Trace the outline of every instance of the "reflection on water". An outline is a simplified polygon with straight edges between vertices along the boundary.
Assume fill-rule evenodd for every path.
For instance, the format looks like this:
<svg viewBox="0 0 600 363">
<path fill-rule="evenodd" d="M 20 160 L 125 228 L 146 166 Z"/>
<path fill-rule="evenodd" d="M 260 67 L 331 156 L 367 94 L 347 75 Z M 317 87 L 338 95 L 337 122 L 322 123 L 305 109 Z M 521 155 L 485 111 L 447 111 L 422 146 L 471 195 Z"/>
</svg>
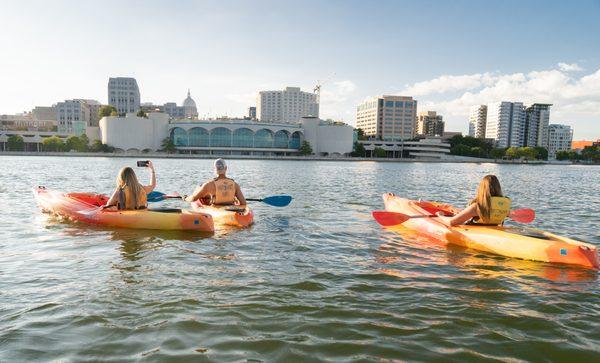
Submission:
<svg viewBox="0 0 600 363">
<path fill-rule="evenodd" d="M 484 359 L 510 361 L 554 360 L 597 361 L 600 295 L 597 272 L 568 267 L 511 259 L 439 244 L 409 231 L 381 229 L 370 217 L 371 210 L 382 208 L 381 194 L 390 191 L 416 199 L 439 200 L 462 206 L 471 197 L 482 175 L 496 173 L 515 206 L 534 208 L 538 217 L 532 226 L 599 244 L 600 206 L 598 167 L 528 166 L 519 165 L 346 162 L 229 161 L 229 170 L 249 198 L 288 193 L 295 198 L 288 208 L 274 208 L 258 203 L 253 205 L 256 223 L 249 229 L 223 228 L 213 235 L 174 231 L 150 231 L 102 228 L 64 221 L 39 213 L 31 197 L 30 186 L 42 184 L 57 190 L 109 192 L 114 186 L 114 176 L 123 165 L 135 165 L 135 159 L 26 157 L 0 157 L 0 317 L 0 362 L 43 361 L 350 361 L 428 361 L 432 360 L 477 361 Z M 155 160 L 159 191 L 186 193 L 212 176 L 211 160 L 161 160 Z M 181 201 L 171 200 L 160 203 L 163 207 L 185 208 Z M 139 170 L 140 180 L 148 177 L 146 171 Z"/>
</svg>

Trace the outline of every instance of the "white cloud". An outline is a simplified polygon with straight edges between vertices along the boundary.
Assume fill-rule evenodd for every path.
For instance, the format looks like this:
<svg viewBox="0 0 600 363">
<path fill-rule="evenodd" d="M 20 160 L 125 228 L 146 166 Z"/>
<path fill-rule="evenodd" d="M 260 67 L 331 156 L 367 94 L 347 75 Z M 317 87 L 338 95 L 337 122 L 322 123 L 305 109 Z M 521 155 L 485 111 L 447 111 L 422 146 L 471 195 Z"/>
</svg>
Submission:
<svg viewBox="0 0 600 363">
<path fill-rule="evenodd" d="M 475 89 L 479 87 L 493 83 L 496 77 L 491 73 L 485 73 L 483 74 L 461 75 L 443 75 L 431 80 L 419 82 L 407 87 L 399 93 L 403 95 L 408 95 L 419 96 L 440 93 L 445 93 L 451 91 L 457 91 Z"/>
<path fill-rule="evenodd" d="M 561 62 L 557 64 L 560 70 L 566 72 L 570 72 L 583 71 L 584 69 L 577 64 L 575 63 L 570 64 Z"/>
<path fill-rule="evenodd" d="M 325 83 L 321 88 L 320 105 L 320 114 L 321 118 L 334 118 L 338 119 L 341 117 L 344 122 L 352 122 L 354 115 L 354 108 L 348 108 L 348 104 L 352 101 L 357 104 L 357 100 L 354 100 L 358 87 L 352 80 L 342 80 L 329 83 Z"/>
<path fill-rule="evenodd" d="M 571 72 L 577 65 L 560 66 L 556 69 L 531 71 L 527 73 L 511 73 L 507 74 L 489 73 L 454 76 L 447 75 L 410 85 L 400 94 L 417 97 L 420 111 L 435 110 L 452 120 L 449 129 L 462 129 L 466 127 L 469 108 L 474 105 L 500 101 L 520 101 L 528 104 L 537 103 L 552 103 L 551 122 L 564 122 L 573 126 L 576 130 L 580 129 L 583 135 L 597 134 L 600 129 L 597 122 L 600 121 L 600 69 L 592 73 L 575 77 Z"/>
</svg>

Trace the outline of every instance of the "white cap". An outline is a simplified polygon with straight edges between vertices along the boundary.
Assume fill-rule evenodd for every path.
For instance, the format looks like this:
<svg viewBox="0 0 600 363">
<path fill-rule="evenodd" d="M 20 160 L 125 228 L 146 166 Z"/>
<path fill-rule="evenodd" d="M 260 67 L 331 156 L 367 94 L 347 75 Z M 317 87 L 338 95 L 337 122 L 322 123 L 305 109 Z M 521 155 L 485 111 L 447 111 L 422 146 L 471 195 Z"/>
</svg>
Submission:
<svg viewBox="0 0 600 363">
<path fill-rule="evenodd" d="M 220 158 L 216 160 L 215 159 L 214 166 L 215 170 L 218 175 L 225 174 L 227 167 L 225 160 L 224 160 Z"/>
</svg>

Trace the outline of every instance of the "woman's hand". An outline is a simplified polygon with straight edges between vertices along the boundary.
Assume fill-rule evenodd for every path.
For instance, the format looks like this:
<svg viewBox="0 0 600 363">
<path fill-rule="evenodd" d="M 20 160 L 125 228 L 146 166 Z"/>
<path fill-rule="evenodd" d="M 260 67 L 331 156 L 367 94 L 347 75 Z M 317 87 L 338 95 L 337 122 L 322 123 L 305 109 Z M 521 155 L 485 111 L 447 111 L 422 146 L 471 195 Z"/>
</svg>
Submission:
<svg viewBox="0 0 600 363">
<path fill-rule="evenodd" d="M 149 168 L 152 170 L 154 170 L 154 167 L 152 161 L 149 160 L 147 166 Z"/>
</svg>

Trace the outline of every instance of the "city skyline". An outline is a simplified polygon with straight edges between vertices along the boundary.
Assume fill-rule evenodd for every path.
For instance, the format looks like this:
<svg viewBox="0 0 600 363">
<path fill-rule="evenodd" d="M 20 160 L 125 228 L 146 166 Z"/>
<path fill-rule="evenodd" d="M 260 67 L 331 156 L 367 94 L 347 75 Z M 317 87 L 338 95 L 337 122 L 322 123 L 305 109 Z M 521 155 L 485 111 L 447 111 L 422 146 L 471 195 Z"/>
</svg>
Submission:
<svg viewBox="0 0 600 363">
<path fill-rule="evenodd" d="M 378 2 L 376 7 L 358 2 L 307 3 L 305 7 L 298 9 L 287 3 L 265 1 L 216 3 L 183 1 L 168 5 L 153 2 L 118 4 L 112 1 L 102 5 L 108 8 L 117 7 L 119 11 L 112 17 L 95 16 L 91 5 L 81 4 L 30 2 L 1 4 L 0 21 L 14 31 L 0 33 L 0 46 L 10 51 L 0 61 L 0 73 L 3 84 L 0 94 L 0 113 L 16 113 L 74 98 L 95 99 L 106 104 L 106 82 L 109 77 L 135 77 L 139 84 L 142 102 L 163 103 L 180 99 L 185 90 L 193 88 L 199 114 L 239 116 L 256 103 L 256 96 L 260 90 L 277 90 L 293 85 L 310 92 L 319 80 L 329 80 L 322 85 L 321 118 L 333 118 L 355 125 L 356 106 L 367 98 L 382 95 L 413 96 L 418 102 L 418 111 L 435 111 L 444 116 L 447 130 L 467 132 L 469 106 L 501 101 L 554 104 L 550 122 L 572 125 L 575 139 L 597 139 L 600 135 L 600 51 L 596 45 L 600 42 L 600 25 L 594 21 L 600 12 L 598 1 L 580 2 L 577 7 L 557 2 L 539 2 L 491 4 L 463 1 L 451 4 L 434 3 Z M 429 20 L 427 29 L 419 25 L 425 15 Z M 170 17 L 163 17 L 167 7 Z"/>
</svg>

